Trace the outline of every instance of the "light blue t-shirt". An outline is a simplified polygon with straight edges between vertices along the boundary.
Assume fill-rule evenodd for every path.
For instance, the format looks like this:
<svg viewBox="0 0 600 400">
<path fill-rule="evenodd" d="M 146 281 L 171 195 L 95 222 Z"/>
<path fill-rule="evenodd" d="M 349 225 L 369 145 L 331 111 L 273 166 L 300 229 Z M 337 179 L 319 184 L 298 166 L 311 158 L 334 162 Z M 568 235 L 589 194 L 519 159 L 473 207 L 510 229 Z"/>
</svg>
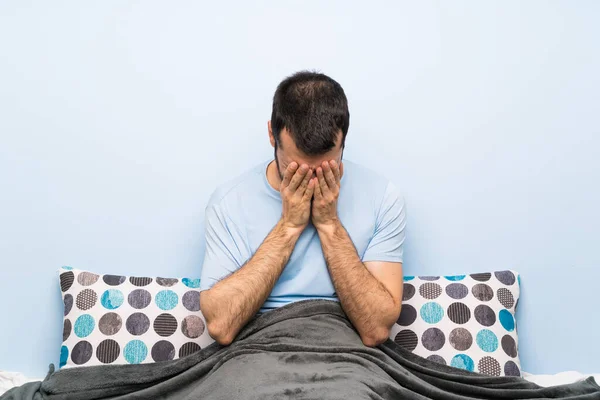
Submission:
<svg viewBox="0 0 600 400">
<path fill-rule="evenodd" d="M 206 251 L 201 273 L 200 291 L 208 289 L 220 280 L 242 267 L 253 255 L 281 217 L 282 201 L 279 192 L 271 187 L 266 176 L 267 162 L 259 165 L 234 180 L 223 185 L 214 192 L 206 208 Z M 405 209 L 404 202 L 394 185 L 384 178 L 370 170 L 348 161 L 344 161 L 344 171 L 338 203 L 338 215 L 356 248 L 362 262 L 373 261 L 402 262 L 405 233 Z M 265 312 L 292 302 L 307 299 L 321 299 L 338 300 L 323 254 L 318 234 L 313 225 L 309 224 L 301 235 L 286 266 L 261 311 Z"/>
</svg>

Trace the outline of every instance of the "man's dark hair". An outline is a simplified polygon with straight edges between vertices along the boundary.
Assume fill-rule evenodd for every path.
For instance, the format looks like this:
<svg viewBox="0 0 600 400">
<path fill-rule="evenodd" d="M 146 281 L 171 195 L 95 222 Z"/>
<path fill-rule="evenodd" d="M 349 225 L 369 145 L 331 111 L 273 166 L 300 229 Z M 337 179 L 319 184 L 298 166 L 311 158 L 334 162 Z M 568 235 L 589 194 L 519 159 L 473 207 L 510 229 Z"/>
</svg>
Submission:
<svg viewBox="0 0 600 400">
<path fill-rule="evenodd" d="M 342 136 L 342 148 L 349 128 L 349 113 L 347 99 L 343 89 L 339 83 L 324 74 L 308 71 L 301 71 L 283 80 L 278 86 L 274 95 L 271 122 L 273 135 L 278 146 L 281 131 L 284 127 L 288 130 L 299 150 L 308 155 L 317 155 L 325 153 L 335 147 L 335 140 L 341 130 Z"/>
</svg>

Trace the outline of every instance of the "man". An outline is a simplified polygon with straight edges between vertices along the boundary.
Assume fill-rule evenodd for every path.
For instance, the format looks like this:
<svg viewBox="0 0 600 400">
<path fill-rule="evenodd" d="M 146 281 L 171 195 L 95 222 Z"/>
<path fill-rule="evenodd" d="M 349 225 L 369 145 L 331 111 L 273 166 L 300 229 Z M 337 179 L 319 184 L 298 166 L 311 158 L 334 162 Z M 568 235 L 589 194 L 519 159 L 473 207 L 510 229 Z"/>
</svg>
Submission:
<svg viewBox="0 0 600 400">
<path fill-rule="evenodd" d="M 299 72 L 281 82 L 274 95 L 272 117 L 268 124 L 269 139 L 275 154 L 274 160 L 260 165 L 216 190 L 206 209 L 206 253 L 201 276 L 201 309 L 206 319 L 209 334 L 222 345 L 229 345 L 247 322 L 259 312 L 266 312 L 296 301 L 308 299 L 328 299 L 339 302 L 365 344 L 372 347 L 388 339 L 390 329 L 400 314 L 403 284 L 402 265 L 405 219 L 404 203 L 394 186 L 384 178 L 356 164 L 341 160 L 349 124 L 349 114 L 346 96 L 341 86 L 326 75 L 310 72 Z"/>
</svg>

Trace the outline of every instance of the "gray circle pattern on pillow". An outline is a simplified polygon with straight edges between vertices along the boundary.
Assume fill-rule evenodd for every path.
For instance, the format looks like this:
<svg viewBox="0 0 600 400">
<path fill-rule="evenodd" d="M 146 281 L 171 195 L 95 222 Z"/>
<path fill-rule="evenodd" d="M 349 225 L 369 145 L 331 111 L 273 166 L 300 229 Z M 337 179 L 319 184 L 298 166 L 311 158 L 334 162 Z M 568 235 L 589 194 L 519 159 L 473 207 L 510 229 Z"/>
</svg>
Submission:
<svg viewBox="0 0 600 400">
<path fill-rule="evenodd" d="M 442 291 L 442 289 L 440 285 L 436 283 L 429 282 L 421 285 L 419 289 L 419 292 L 421 296 L 427 299 L 435 299 L 441 295 Z"/>
<path fill-rule="evenodd" d="M 109 364 L 135 364 L 171 360 L 191 355 L 214 342 L 208 333 L 203 315 L 200 310 L 200 280 L 191 278 L 131 277 L 119 275 L 103 275 L 62 266 L 59 272 L 59 281 L 63 297 L 64 310 L 63 331 L 63 342 L 60 353 L 60 368 Z"/>
<path fill-rule="evenodd" d="M 518 352 L 518 341 L 515 315 L 520 293 L 520 278 L 517 272 L 508 270 L 451 276 L 404 276 L 404 285 L 403 302 L 400 317 L 392 329 L 390 338 L 410 351 L 431 361 L 493 376 L 521 376 Z"/>
<path fill-rule="evenodd" d="M 410 351 L 414 351 L 418 344 L 419 340 L 415 332 L 411 330 L 402 330 L 395 336 L 394 341 L 399 345 L 405 348 Z"/>
<path fill-rule="evenodd" d="M 411 299 L 415 294 L 416 290 L 414 286 L 408 283 L 404 283 L 403 288 L 403 301 L 406 301 Z"/>
<path fill-rule="evenodd" d="M 118 343 L 114 340 L 110 339 L 106 339 L 99 344 L 96 350 L 96 356 L 101 363 L 108 364 L 113 363 L 118 357 L 120 353 L 120 347 Z"/>
</svg>

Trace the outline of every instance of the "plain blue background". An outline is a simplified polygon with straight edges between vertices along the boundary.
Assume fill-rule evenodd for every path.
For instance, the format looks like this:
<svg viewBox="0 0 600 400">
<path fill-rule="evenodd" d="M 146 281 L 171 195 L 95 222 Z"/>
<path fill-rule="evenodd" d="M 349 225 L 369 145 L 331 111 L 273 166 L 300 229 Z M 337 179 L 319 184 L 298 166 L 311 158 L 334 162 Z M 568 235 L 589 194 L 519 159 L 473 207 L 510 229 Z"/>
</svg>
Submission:
<svg viewBox="0 0 600 400">
<path fill-rule="evenodd" d="M 351 124 L 345 157 L 383 172 L 401 188 L 408 204 L 409 222 L 405 274 L 446 274 L 514 268 L 522 273 L 523 293 L 519 311 L 520 348 L 524 370 L 541 374 L 573 369 L 589 372 L 600 371 L 599 229 L 600 225 L 600 120 L 600 2 L 591 1 L 558 1 L 280 2 L 115 1 L 87 2 L 0 1 L 0 306 L 0 368 L 43 377 L 48 363 L 58 361 L 62 327 L 61 303 L 56 271 L 62 264 L 100 272 L 198 277 L 203 251 L 203 208 L 215 186 L 273 155 L 266 134 L 273 92 L 280 79 L 301 68 L 319 69 L 341 82 L 351 103 Z"/>
</svg>

